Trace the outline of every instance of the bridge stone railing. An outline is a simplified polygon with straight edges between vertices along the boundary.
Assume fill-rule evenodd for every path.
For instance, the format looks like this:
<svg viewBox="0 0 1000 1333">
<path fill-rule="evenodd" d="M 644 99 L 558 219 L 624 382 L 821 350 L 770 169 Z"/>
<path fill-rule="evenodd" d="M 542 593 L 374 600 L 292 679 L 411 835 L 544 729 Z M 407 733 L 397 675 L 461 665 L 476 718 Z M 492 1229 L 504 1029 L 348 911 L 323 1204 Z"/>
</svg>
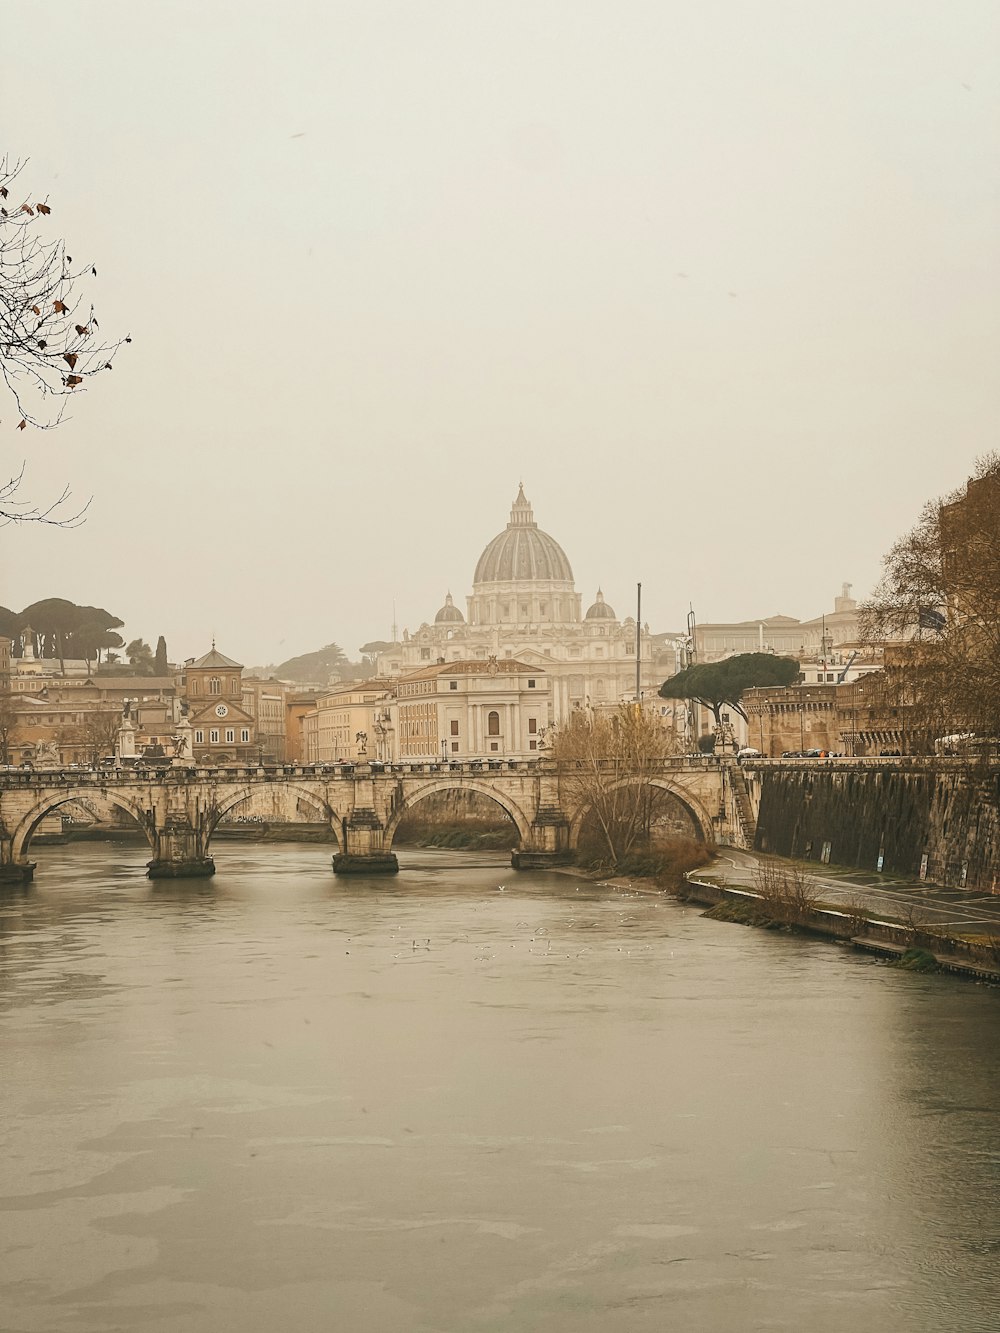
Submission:
<svg viewBox="0 0 1000 1333">
<path fill-rule="evenodd" d="M 333 867 L 339 873 L 391 873 L 398 867 L 390 844 L 403 810 L 432 791 L 466 787 L 496 798 L 519 827 L 520 844 L 511 861 L 524 868 L 572 860 L 572 836 L 583 814 L 577 787 L 571 780 L 580 767 L 543 760 L 482 760 L 263 766 L 205 767 L 121 767 L 0 770 L 0 881 L 30 881 L 34 868 L 26 855 L 33 831 L 43 817 L 66 802 L 92 794 L 128 812 L 142 827 L 151 844 L 150 877 L 201 876 L 215 873 L 208 846 L 219 820 L 257 788 L 270 787 L 293 819 L 296 802 L 305 798 L 323 811 L 339 844 Z M 638 780 L 648 779 L 686 796 L 701 828 L 710 839 L 727 824 L 722 767 L 716 758 L 699 756 L 668 759 L 638 771 Z"/>
</svg>

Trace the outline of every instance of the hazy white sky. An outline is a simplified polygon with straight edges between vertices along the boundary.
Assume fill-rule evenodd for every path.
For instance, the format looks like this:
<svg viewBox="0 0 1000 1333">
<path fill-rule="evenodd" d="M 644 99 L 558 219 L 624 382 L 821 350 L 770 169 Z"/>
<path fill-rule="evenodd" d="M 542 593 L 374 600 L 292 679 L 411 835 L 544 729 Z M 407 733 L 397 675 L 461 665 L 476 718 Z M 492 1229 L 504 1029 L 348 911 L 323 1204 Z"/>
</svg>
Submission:
<svg viewBox="0 0 1000 1333">
<path fill-rule="evenodd" d="M 500 530 L 522 477 L 538 520 L 566 549 L 586 606 L 598 584 L 622 616 L 642 579 L 645 615 L 656 630 L 681 626 L 690 600 L 701 620 L 819 614 L 847 578 L 863 596 L 876 578 L 882 553 L 929 497 L 960 483 L 997 437 L 1000 11 L 992 0 L 700 0 L 557 0 L 231 3 L 59 2 L 5 8 L 0 63 L 0 121 L 7 150 L 31 158 L 24 182 L 51 200 L 51 225 L 99 267 L 93 291 L 103 332 L 130 332 L 134 340 L 57 432 L 17 434 L 15 412 L 0 404 L 2 459 L 8 474 L 26 455 L 31 493 L 94 495 L 89 522 L 75 532 L 24 528 L 0 532 L 1 603 L 15 608 L 55 594 L 116 610 L 130 635 L 164 635 L 175 660 L 218 646 L 245 663 L 276 660 L 336 640 L 348 651 L 389 632 L 394 598 L 400 626 L 431 618 L 449 588 L 463 608 L 479 551 Z"/>
</svg>

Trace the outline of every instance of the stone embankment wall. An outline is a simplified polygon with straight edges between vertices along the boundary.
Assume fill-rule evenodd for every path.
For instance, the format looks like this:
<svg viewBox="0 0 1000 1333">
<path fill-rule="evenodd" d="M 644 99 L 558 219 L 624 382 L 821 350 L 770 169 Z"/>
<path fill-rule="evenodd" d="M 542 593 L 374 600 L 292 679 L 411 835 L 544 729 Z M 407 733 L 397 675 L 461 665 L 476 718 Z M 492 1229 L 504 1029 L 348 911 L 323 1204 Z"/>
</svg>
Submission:
<svg viewBox="0 0 1000 1333">
<path fill-rule="evenodd" d="M 757 813 L 756 850 L 782 855 L 925 878 L 940 885 L 975 887 L 994 892 L 1000 891 L 1000 767 L 957 760 L 900 759 L 890 763 L 841 760 L 764 765 L 746 773 Z"/>
</svg>

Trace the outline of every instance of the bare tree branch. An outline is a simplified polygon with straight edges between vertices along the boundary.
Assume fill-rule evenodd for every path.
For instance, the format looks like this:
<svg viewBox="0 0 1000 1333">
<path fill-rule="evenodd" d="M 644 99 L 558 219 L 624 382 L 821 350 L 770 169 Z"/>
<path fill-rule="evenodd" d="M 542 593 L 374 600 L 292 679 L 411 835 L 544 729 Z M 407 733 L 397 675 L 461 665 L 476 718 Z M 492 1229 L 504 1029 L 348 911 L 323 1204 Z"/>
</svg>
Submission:
<svg viewBox="0 0 1000 1333">
<path fill-rule="evenodd" d="M 55 500 L 43 506 L 38 505 L 29 500 L 19 498 L 25 467 L 23 462 L 19 472 L 0 485 L 0 528 L 12 524 L 38 523 L 65 528 L 75 528 L 83 523 L 91 502 L 89 498 L 79 509 L 73 509 L 71 502 L 72 493 L 67 485 Z"/>
<path fill-rule="evenodd" d="M 115 355 L 130 338 L 108 340 L 101 337 L 93 305 L 84 299 L 79 284 L 98 273 L 93 263 L 75 264 L 62 239 L 46 237 L 51 208 L 47 200 L 34 201 L 30 195 L 12 195 L 26 162 L 5 157 L 0 160 L 0 373 L 18 411 L 17 428 L 53 429 L 63 420 L 69 395 L 84 389 L 91 378 L 112 368 Z"/>
</svg>

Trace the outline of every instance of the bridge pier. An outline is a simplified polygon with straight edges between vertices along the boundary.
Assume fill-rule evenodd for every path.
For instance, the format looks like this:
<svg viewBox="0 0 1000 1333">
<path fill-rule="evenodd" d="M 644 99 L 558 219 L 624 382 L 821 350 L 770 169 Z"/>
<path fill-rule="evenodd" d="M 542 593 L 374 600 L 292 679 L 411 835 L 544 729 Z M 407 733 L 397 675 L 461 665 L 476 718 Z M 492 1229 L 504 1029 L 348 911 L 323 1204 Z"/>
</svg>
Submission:
<svg viewBox="0 0 1000 1333">
<path fill-rule="evenodd" d="M 24 884 L 32 881 L 36 864 L 23 857 L 18 860 L 14 855 L 13 840 L 4 824 L 0 820 L 0 884 Z"/>
<path fill-rule="evenodd" d="M 573 863 L 574 857 L 569 845 L 570 826 L 559 806 L 540 806 L 530 828 L 530 837 L 527 843 L 512 851 L 511 864 L 514 869 L 524 871 L 546 869 Z"/>
<path fill-rule="evenodd" d="M 394 853 L 384 848 L 385 828 L 374 810 L 369 808 L 355 808 L 342 826 L 342 850 L 335 853 L 332 859 L 333 873 L 339 875 L 385 875 L 398 873 L 398 860 Z"/>
<path fill-rule="evenodd" d="M 18 861 L 11 859 L 0 860 L 0 885 L 13 884 L 29 884 L 33 879 L 36 863 L 26 860 Z"/>
<path fill-rule="evenodd" d="M 189 821 L 174 818 L 157 831 L 155 857 L 147 863 L 147 875 L 151 878 L 202 878 L 214 875 L 216 868 L 213 858 L 205 854 L 203 837 L 200 829 L 193 826 Z"/>
</svg>

